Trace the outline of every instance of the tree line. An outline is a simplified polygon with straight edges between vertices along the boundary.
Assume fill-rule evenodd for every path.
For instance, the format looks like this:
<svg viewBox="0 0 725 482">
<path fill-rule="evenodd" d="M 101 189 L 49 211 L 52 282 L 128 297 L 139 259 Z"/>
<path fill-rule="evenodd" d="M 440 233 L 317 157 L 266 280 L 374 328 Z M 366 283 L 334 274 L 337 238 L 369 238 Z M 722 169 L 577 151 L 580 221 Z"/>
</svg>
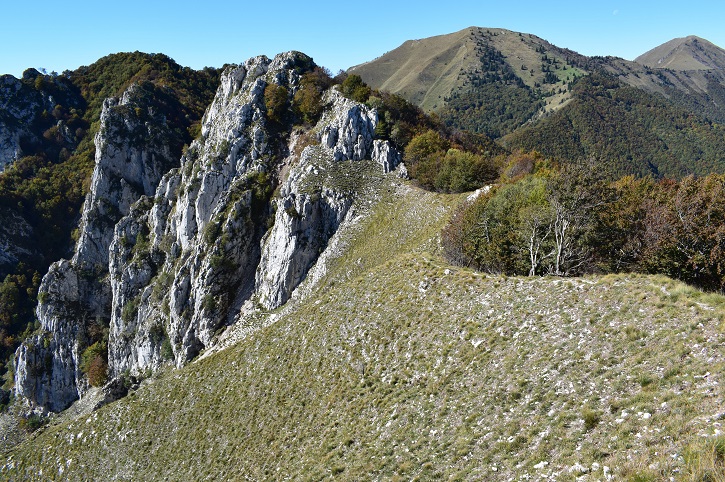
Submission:
<svg viewBox="0 0 725 482">
<path fill-rule="evenodd" d="M 442 234 L 445 255 L 453 262 L 488 272 L 512 275 L 542 275 L 571 276 L 589 273 L 634 272 L 664 274 L 707 290 L 722 291 L 725 286 L 725 175 L 712 174 L 702 177 L 688 176 L 681 180 L 623 177 L 611 182 L 595 162 L 557 165 L 537 155 L 529 170 L 489 188 L 459 208 Z"/>
</svg>

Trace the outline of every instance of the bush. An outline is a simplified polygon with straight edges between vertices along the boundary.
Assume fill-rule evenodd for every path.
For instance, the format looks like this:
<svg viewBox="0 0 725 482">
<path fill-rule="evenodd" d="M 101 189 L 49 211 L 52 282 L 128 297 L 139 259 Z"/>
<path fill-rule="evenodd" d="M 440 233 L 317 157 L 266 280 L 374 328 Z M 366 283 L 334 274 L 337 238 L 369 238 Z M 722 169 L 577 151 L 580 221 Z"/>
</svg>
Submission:
<svg viewBox="0 0 725 482">
<path fill-rule="evenodd" d="M 42 427 L 48 421 L 37 414 L 32 414 L 26 418 L 22 419 L 19 424 L 22 429 L 29 433 L 31 433 Z"/>
<path fill-rule="evenodd" d="M 599 413 L 589 408 L 585 408 L 582 412 L 582 416 L 584 421 L 584 427 L 585 431 L 590 431 L 596 427 L 599 423 L 601 418 Z"/>
<path fill-rule="evenodd" d="M 304 123 L 311 124 L 315 124 L 319 119 L 323 111 L 322 97 L 325 90 L 332 86 L 333 81 L 328 71 L 317 66 L 313 71 L 303 74 L 300 83 L 300 88 L 295 94 L 293 104 L 293 108 Z"/>
<path fill-rule="evenodd" d="M 91 362 L 88 368 L 87 374 L 90 385 L 94 387 L 100 387 L 106 384 L 108 372 L 108 365 L 105 359 L 100 356 L 96 356 Z"/>
<path fill-rule="evenodd" d="M 130 300 L 123 306 L 121 314 L 121 320 L 128 324 L 135 320 L 138 314 L 138 310 L 140 303 L 140 295 Z"/>
<path fill-rule="evenodd" d="M 473 190 L 493 181 L 498 177 L 497 160 L 489 155 L 477 154 L 457 148 L 451 148 L 451 142 L 438 132 L 430 129 L 412 138 L 406 147 L 404 158 L 410 169 L 411 175 L 422 187 L 442 192 L 461 192 Z"/>
<path fill-rule="evenodd" d="M 170 341 L 167 337 L 162 340 L 160 354 L 163 359 L 168 361 L 174 359 L 174 355 L 172 347 Z"/>
<path fill-rule="evenodd" d="M 356 102 L 365 103 L 372 93 L 372 89 L 364 83 L 359 75 L 351 74 L 345 78 L 340 87 L 340 91 L 343 95 Z"/>
<path fill-rule="evenodd" d="M 265 89 L 264 93 L 265 107 L 267 111 L 267 118 L 274 123 L 281 125 L 286 119 L 287 113 L 289 109 L 289 105 L 288 90 L 284 87 L 270 82 Z"/>
</svg>

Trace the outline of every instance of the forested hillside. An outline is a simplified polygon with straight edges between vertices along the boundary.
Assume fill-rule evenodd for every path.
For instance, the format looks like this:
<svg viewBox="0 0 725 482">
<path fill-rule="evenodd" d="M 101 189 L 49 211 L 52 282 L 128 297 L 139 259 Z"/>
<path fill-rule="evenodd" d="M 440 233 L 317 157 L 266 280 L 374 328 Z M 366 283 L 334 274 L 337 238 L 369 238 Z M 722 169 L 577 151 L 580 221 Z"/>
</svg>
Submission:
<svg viewBox="0 0 725 482">
<path fill-rule="evenodd" d="M 691 37 L 667 43 L 640 58 L 646 65 L 613 57 L 586 57 L 551 44 L 535 36 L 501 29 L 472 28 L 457 33 L 407 42 L 377 59 L 350 69 L 373 87 L 398 93 L 430 112 L 434 112 L 451 128 L 487 134 L 510 149 L 538 150 L 563 162 L 579 161 L 595 155 L 613 174 L 680 178 L 689 174 L 703 175 L 725 170 L 722 123 L 725 118 L 725 76 L 720 66 L 725 64 L 725 51 L 704 40 Z M 668 58 L 666 66 L 649 59 Z"/>
<path fill-rule="evenodd" d="M 612 174 L 680 178 L 689 174 L 705 175 L 709 173 L 725 171 L 725 128 L 720 124 L 709 120 L 671 102 L 663 96 L 625 85 L 616 78 L 606 74 L 593 74 L 580 80 L 573 86 L 573 100 L 560 110 L 507 136 L 503 143 L 509 147 L 536 150 L 564 161 L 597 158 Z"/>
</svg>

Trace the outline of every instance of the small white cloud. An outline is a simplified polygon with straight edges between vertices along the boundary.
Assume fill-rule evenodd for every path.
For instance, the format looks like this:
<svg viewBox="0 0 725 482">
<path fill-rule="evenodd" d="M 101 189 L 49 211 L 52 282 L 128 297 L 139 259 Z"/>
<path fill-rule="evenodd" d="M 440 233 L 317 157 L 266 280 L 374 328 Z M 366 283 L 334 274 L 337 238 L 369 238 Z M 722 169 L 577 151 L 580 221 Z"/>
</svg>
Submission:
<svg viewBox="0 0 725 482">
<path fill-rule="evenodd" d="M 612 14 L 612 15 L 617 16 L 619 14 L 619 10 L 617 9 L 615 9 Z"/>
</svg>

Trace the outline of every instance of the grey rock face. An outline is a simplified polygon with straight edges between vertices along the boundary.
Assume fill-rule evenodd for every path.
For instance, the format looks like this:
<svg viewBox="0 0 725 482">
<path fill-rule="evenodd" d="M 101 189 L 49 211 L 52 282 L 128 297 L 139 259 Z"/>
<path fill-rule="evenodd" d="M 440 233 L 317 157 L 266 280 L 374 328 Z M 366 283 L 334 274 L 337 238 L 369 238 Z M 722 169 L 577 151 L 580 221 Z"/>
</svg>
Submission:
<svg viewBox="0 0 725 482">
<path fill-rule="evenodd" d="M 343 220 L 352 202 L 352 197 L 326 189 L 311 194 L 295 192 L 294 186 L 289 186 L 287 190 L 288 194 L 278 202 L 274 225 L 265 241 L 261 260 L 257 273 L 257 292 L 260 304 L 268 309 L 277 308 L 287 301 L 294 290 L 301 282 Z"/>
<path fill-rule="evenodd" d="M 276 145 L 267 123 L 264 90 L 271 83 L 285 86 L 291 99 L 299 82 L 298 65 L 307 61 L 301 53 L 286 53 L 273 58 L 256 57 L 239 66 L 228 68 L 224 73 L 216 96 L 206 113 L 202 127 L 202 138 L 192 144 L 182 159 L 182 167 L 167 174 L 161 182 L 152 205 L 123 219 L 118 225 L 111 249 L 111 284 L 114 293 L 109 348 L 109 370 L 114 377 L 124 372 L 138 373 L 148 368 L 155 368 L 167 360 L 180 365 L 195 357 L 202 349 L 210 344 L 216 331 L 228 321 L 235 308 L 252 294 L 255 270 L 260 258 L 260 241 L 267 227 Z M 147 233 L 150 254 L 142 258 L 118 240 L 135 238 L 139 233 Z"/>
<path fill-rule="evenodd" d="M 28 137 L 33 135 L 29 129 L 35 117 L 36 113 L 41 107 L 43 99 L 35 92 L 23 85 L 19 79 L 9 75 L 0 76 L 0 171 L 23 155 L 19 142 L 22 137 Z"/>
<path fill-rule="evenodd" d="M 42 320 L 43 332 L 32 337 L 19 347 L 15 359 L 15 386 L 16 394 L 26 398 L 35 405 L 54 411 L 62 410 L 78 397 L 79 390 L 84 388 L 78 366 L 79 353 L 75 340 L 78 333 L 77 317 L 81 316 L 80 309 L 80 291 L 78 275 L 69 261 L 64 260 L 52 265 L 51 269 L 42 281 L 40 289 L 44 296 L 38 308 L 38 318 Z"/>
<path fill-rule="evenodd" d="M 153 195 L 160 179 L 174 164 L 169 147 L 169 141 L 172 135 L 161 118 L 152 123 L 137 117 L 136 108 L 141 108 L 145 112 L 153 108 L 146 96 L 150 94 L 134 84 L 123 95 L 121 99 L 107 99 L 104 103 L 101 119 L 101 129 L 96 136 L 96 167 L 93 173 L 90 191 L 83 208 L 79 237 L 73 259 L 74 264 L 83 269 L 108 268 L 108 251 L 113 235 L 113 227 L 120 218 L 130 212 L 131 205 L 143 195 Z"/>
<path fill-rule="evenodd" d="M 66 147 L 73 147 L 76 141 L 63 120 L 57 122 L 49 115 L 60 100 L 47 92 L 51 90 L 63 98 L 62 102 L 66 108 L 79 107 L 82 103 L 80 96 L 69 91 L 62 78 L 45 77 L 33 69 L 28 69 L 21 80 L 9 75 L 0 76 L 0 172 L 22 156 L 29 154 L 23 152 L 23 145 L 42 145 L 43 130 L 55 125 L 57 131 Z M 53 89 L 48 89 L 49 84 L 53 84 Z"/>
<path fill-rule="evenodd" d="M 265 90 L 271 83 L 286 88 L 291 103 L 303 72 L 313 66 L 310 58 L 294 51 L 271 58 L 257 57 L 225 70 L 215 98 L 204 116 L 200 137 L 186 151 L 177 168 L 169 158 L 168 134 L 163 122 L 141 123 L 133 116 L 137 105 L 142 105 L 143 92 L 132 89 L 119 100 L 109 99 L 104 106 L 101 131 L 96 139 L 97 156 L 91 191 L 84 206 L 80 236 L 73 259 L 55 264 L 43 281 L 44 299 L 37 311 L 44 332 L 23 345 L 16 355 L 17 394 L 44 408 L 59 411 L 83 393 L 87 384 L 79 369 L 80 355 L 89 342 L 88 326 L 96 320 L 109 320 L 108 367 L 110 379 L 140 375 L 170 362 L 180 367 L 213 343 L 218 330 L 233 322 L 245 302 L 253 298 L 269 309 L 283 305 L 306 276 L 346 218 L 355 199 L 355 189 L 344 183 L 344 169 L 355 169 L 355 162 L 373 157 L 387 173 L 398 164 L 400 156 L 388 142 L 373 141 L 377 112 L 347 99 L 333 89 L 325 94 L 326 111 L 313 132 L 320 144 L 306 147 L 297 159 L 293 142 L 280 130 L 292 127 L 271 123 L 266 116 Z M 279 198 L 273 199 L 273 191 L 280 176 Z M 331 164 L 339 167 L 322 172 Z"/>
<path fill-rule="evenodd" d="M 106 275 L 108 271 L 108 251 L 113 235 L 113 227 L 121 217 L 129 212 L 131 204 L 144 194 L 152 194 L 161 176 L 173 163 L 168 147 L 172 135 L 165 123 L 165 119 L 153 115 L 154 108 L 144 89 L 132 85 L 120 100 L 106 100 L 101 117 L 101 128 L 96 138 L 96 162 L 90 192 L 84 205 L 79 238 L 73 258 L 52 264 L 41 285 L 37 314 L 43 331 L 24 343 L 16 353 L 16 395 L 25 398 L 34 406 L 53 411 L 62 410 L 81 395 L 87 386 L 80 371 L 81 353 L 89 345 L 88 330 L 90 323 L 102 323 L 109 318 L 111 291 Z"/>
<path fill-rule="evenodd" d="M 377 112 L 346 98 L 336 90 L 332 89 L 327 94 L 326 100 L 333 106 L 328 110 L 321 121 L 323 125 L 320 139 L 323 145 L 331 149 L 335 160 L 359 160 L 371 157 L 374 132 L 377 121 Z"/>
<path fill-rule="evenodd" d="M 25 259 L 40 255 L 34 245 L 34 238 L 35 234 L 33 229 L 27 221 L 19 214 L 11 209 L 0 207 L 0 278 L 4 278 L 21 259 Z"/>
<path fill-rule="evenodd" d="M 386 173 L 394 171 L 401 161 L 401 154 L 391 145 L 389 141 L 375 140 L 373 143 L 373 148 L 372 159 L 382 166 L 384 172 Z"/>
<path fill-rule="evenodd" d="M 387 141 L 372 140 L 377 120 L 377 113 L 373 110 L 349 100 L 333 89 L 325 97 L 330 106 L 317 126 L 322 149 L 309 147 L 304 150 L 300 160 L 292 170 L 286 183 L 280 191 L 282 198 L 278 200 L 273 228 L 265 239 L 261 261 L 256 276 L 258 302 L 267 309 L 277 308 L 287 301 L 296 287 L 301 283 L 344 219 L 354 199 L 354 193 L 335 185 L 330 179 L 321 182 L 317 180 L 320 168 L 315 161 L 320 157 L 328 157 L 337 161 L 356 161 L 372 157 L 388 172 L 398 164 L 400 156 Z"/>
</svg>

